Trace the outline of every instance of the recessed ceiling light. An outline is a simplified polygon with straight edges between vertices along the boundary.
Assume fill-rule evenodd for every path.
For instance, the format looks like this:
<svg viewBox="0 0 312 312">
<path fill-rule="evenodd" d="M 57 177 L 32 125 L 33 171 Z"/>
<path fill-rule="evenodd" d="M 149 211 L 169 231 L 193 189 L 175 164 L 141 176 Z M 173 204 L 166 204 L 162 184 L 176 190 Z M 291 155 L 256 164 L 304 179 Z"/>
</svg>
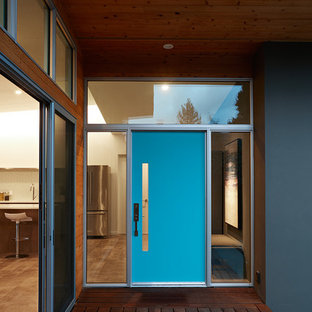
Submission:
<svg viewBox="0 0 312 312">
<path fill-rule="evenodd" d="M 165 84 L 161 86 L 161 88 L 163 91 L 167 91 L 169 88 L 170 87 L 166 84 Z"/>
<path fill-rule="evenodd" d="M 22 91 L 21 90 L 17 90 L 16 89 L 15 94 L 18 95 L 22 94 Z"/>
<path fill-rule="evenodd" d="M 165 44 L 164 43 L 163 48 L 169 50 L 174 48 L 174 45 L 169 43 Z"/>
</svg>

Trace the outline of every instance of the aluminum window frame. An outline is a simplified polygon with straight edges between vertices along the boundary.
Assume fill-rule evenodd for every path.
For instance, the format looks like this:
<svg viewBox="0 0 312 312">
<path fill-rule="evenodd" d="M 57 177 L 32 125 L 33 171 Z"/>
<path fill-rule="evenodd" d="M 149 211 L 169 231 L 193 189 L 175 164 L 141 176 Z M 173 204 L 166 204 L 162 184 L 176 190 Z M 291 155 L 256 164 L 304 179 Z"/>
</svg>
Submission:
<svg viewBox="0 0 312 312">
<path fill-rule="evenodd" d="M 8 13 L 9 11 L 8 6 L 9 4 L 7 0 L 6 0 L 4 8 L 5 10 L 5 23 L 4 25 L 0 25 L 0 29 L 1 29 L 7 33 L 8 33 L 7 29 L 9 24 L 8 21 Z"/>
<path fill-rule="evenodd" d="M 235 131 L 228 129 L 215 129 L 211 130 L 211 134 L 214 133 L 249 133 L 250 137 L 249 141 L 250 145 L 250 283 L 238 282 L 212 282 L 211 274 L 212 270 L 212 264 L 210 267 L 210 287 L 254 287 L 254 129 L 247 130 L 243 130 L 236 129 Z M 211 252 L 212 248 L 211 241 L 211 237 L 212 233 L 210 228 L 210 230 L 208 234 L 210 242 L 209 262 L 211 265 Z M 210 215 L 210 223 L 208 219 L 207 221 L 212 229 L 211 218 L 212 206 L 212 202 L 213 201 L 209 200 L 211 206 L 209 211 Z M 212 183 L 211 174 L 209 180 L 210 183 L 209 188 L 211 195 L 212 189 Z M 212 141 L 210 136 L 210 157 L 211 157 L 211 145 Z M 210 158 L 210 169 L 211 171 L 212 159 Z"/>
<path fill-rule="evenodd" d="M 64 36 L 68 42 L 72 50 L 71 65 L 71 95 L 69 96 L 64 90 L 60 88 L 64 94 L 70 98 L 76 105 L 77 103 L 77 49 L 74 40 L 73 40 L 71 35 L 61 17 L 55 8 L 54 12 L 55 18 L 53 18 L 54 27 L 53 36 L 53 62 L 52 71 L 54 74 L 53 79 L 56 83 L 56 76 L 55 78 L 56 68 L 56 48 L 55 50 L 56 44 L 56 27 L 58 26 L 62 32 Z"/>
<path fill-rule="evenodd" d="M 48 45 L 49 43 L 48 51 L 49 55 L 48 56 L 48 71 L 41 67 L 34 59 L 17 40 L 17 21 L 18 23 L 17 13 L 18 5 L 17 0 L 7 0 L 7 29 L 1 27 L 6 33 L 15 43 L 32 61 L 35 64 L 49 77 L 51 77 L 51 66 L 52 60 L 51 50 L 52 52 L 51 45 L 52 42 L 51 37 L 53 37 L 53 30 L 51 27 L 51 19 L 53 16 L 53 12 L 55 9 L 53 2 L 49 0 L 40 0 L 45 3 L 49 10 L 49 18 Z"/>
<path fill-rule="evenodd" d="M 39 236 L 39 251 L 38 255 L 39 259 L 39 286 L 38 299 L 38 311 L 45 311 L 47 299 L 47 294 L 44 287 L 49 284 L 48 269 L 48 265 L 46 255 L 48 251 L 47 240 L 48 229 L 46 232 L 44 226 L 46 223 L 45 215 L 48 215 L 50 207 L 49 204 L 49 195 L 48 186 L 49 180 L 48 172 L 41 170 L 39 179 L 41 180 L 42 184 L 40 190 L 45 189 L 47 190 L 47 194 L 41 194 L 41 202 L 42 204 L 46 203 L 47 207 L 40 207 L 41 211 L 38 211 L 41 217 L 40 221 Z M 0 52 L 0 73 L 6 78 L 19 87 L 40 103 L 40 117 L 45 117 L 47 122 L 47 113 L 46 108 L 48 108 L 52 100 L 50 96 L 42 90 L 12 62 Z M 40 158 L 41 168 L 48 164 L 47 151 L 48 140 L 43 142 L 42 141 L 42 136 L 46 134 L 47 126 L 40 123 L 40 127 L 44 128 L 40 134 L 40 148 L 42 153 Z M 46 109 L 41 109 L 42 105 Z M 44 161 L 44 164 L 41 162 Z"/>
<path fill-rule="evenodd" d="M 51 24 L 50 19 L 51 21 L 52 12 L 54 9 L 50 1 L 42 0 L 41 1 L 45 3 L 49 11 L 48 34 L 48 56 L 47 60 L 48 62 L 47 71 L 34 60 L 34 59 L 24 47 L 18 42 L 17 37 L 17 27 L 18 19 L 17 15 L 18 5 L 17 0 L 9 0 L 7 1 L 11 3 L 10 9 L 9 9 L 11 13 L 11 21 L 10 25 L 11 29 L 10 33 L 11 33 L 13 37 L 15 42 L 19 47 L 32 61 L 34 63 L 46 74 L 49 76 L 51 75 L 50 71 L 51 67 L 51 59 L 52 61 L 51 54 L 51 37 L 53 33 L 52 34 Z"/>
<path fill-rule="evenodd" d="M 253 100 L 253 78 L 176 78 L 172 77 L 150 78 L 126 78 L 122 77 L 114 78 L 109 77 L 97 78 L 87 77 L 84 81 L 84 162 L 83 194 L 84 196 L 83 207 L 83 287 L 134 287 L 138 286 L 151 287 L 238 287 L 249 287 L 254 286 L 254 151 Z M 206 278 L 204 285 L 198 283 L 194 284 L 186 283 L 151 283 L 134 285 L 132 281 L 132 192 L 132 131 L 202 131 L 206 132 L 206 216 Z M 220 125 L 211 124 L 205 125 L 168 125 L 146 124 L 88 124 L 88 83 L 95 81 L 107 81 L 116 82 L 120 81 L 135 82 L 249 82 L 250 90 L 250 124 Z M 87 267 L 86 262 L 87 251 L 86 244 L 87 239 L 86 236 L 86 198 L 87 194 L 86 183 L 87 155 L 87 140 L 89 132 L 126 132 L 127 138 L 127 235 L 127 283 L 123 284 L 97 283 L 87 283 L 86 280 Z M 215 132 L 224 132 L 239 133 L 243 132 L 250 133 L 250 241 L 251 263 L 250 270 L 251 275 L 250 282 L 243 283 L 239 282 L 216 283 L 212 282 L 211 247 L 211 220 L 212 202 L 211 198 L 212 190 L 211 164 L 212 160 L 211 149 L 211 134 Z"/>
<path fill-rule="evenodd" d="M 51 149 L 50 158 L 51 159 L 49 169 L 53 172 L 50 172 L 51 194 L 53 198 L 51 202 L 52 209 L 50 209 L 50 222 L 51 226 L 49 234 L 51 242 L 50 255 L 50 267 L 51 271 L 50 280 L 51 281 L 50 286 L 48 299 L 50 311 L 54 311 L 54 227 L 55 223 L 54 208 L 54 184 L 55 186 L 54 173 L 55 168 L 54 164 L 55 158 L 54 154 L 55 148 L 55 115 L 58 115 L 66 121 L 71 123 L 73 127 L 73 164 L 72 162 L 73 170 L 73 183 L 72 187 L 73 195 L 73 238 L 74 244 L 73 248 L 74 257 L 73 270 L 74 274 L 73 279 L 73 296 L 72 300 L 66 308 L 65 312 L 70 312 L 72 309 L 76 301 L 76 151 L 77 127 L 76 118 L 70 113 L 62 106 L 56 102 L 52 102 L 50 106 L 49 116 L 50 128 L 50 138 L 48 143 Z"/>
<path fill-rule="evenodd" d="M 74 179 L 75 184 L 73 188 L 74 195 L 74 212 L 75 216 L 74 221 L 74 231 L 76 231 L 76 142 L 77 128 L 76 123 L 76 119 L 64 108 L 53 99 L 47 92 L 42 89 L 22 71 L 8 58 L 0 51 L 0 73 L 35 99 L 46 108 L 40 112 L 40 117 L 44 116 L 47 123 L 42 134 L 47 134 L 44 146 L 41 146 L 41 150 L 45 149 L 41 159 L 45 156 L 45 164 L 47 167 L 47 172 L 42 170 L 40 177 L 46 190 L 46 195 L 42 194 L 46 204 L 45 210 L 47 219 L 43 218 L 45 214 L 41 212 L 41 231 L 39 237 L 40 241 L 39 248 L 39 272 L 40 279 L 38 287 L 42 290 L 38 294 L 38 311 L 43 311 L 52 312 L 51 307 L 51 302 L 50 289 L 53 288 L 52 282 L 53 264 L 51 261 L 53 253 L 51 249 L 51 244 L 53 228 L 50 226 L 53 225 L 51 217 L 54 213 L 53 207 L 54 189 L 54 180 L 53 176 L 54 166 L 54 125 L 54 114 L 56 110 L 71 121 L 75 123 L 74 134 Z M 74 263 L 74 298 L 68 307 L 66 312 L 71 310 L 75 302 L 76 290 L 76 254 L 75 252 Z M 74 240 L 76 245 L 76 233 L 74 233 Z M 46 232 L 43 227 L 44 223 L 46 226 Z"/>
<path fill-rule="evenodd" d="M 46 4 L 49 9 L 49 14 L 50 18 L 49 23 L 49 47 L 48 51 L 49 55 L 48 60 L 48 72 L 43 69 L 23 47 L 17 40 L 17 0 L 7 0 L 7 29 L 0 25 L 0 27 L 15 43 L 32 61 L 35 64 L 57 85 L 64 94 L 72 100 L 74 104 L 77 104 L 77 48 L 75 43 L 63 20 L 57 10 L 52 0 L 41 0 Z M 72 86 L 72 92 L 71 96 L 67 95 L 56 83 L 55 78 L 55 71 L 56 53 L 55 49 L 56 41 L 56 25 L 58 24 L 72 49 L 72 70 L 71 68 L 72 80 L 71 82 Z"/>
</svg>

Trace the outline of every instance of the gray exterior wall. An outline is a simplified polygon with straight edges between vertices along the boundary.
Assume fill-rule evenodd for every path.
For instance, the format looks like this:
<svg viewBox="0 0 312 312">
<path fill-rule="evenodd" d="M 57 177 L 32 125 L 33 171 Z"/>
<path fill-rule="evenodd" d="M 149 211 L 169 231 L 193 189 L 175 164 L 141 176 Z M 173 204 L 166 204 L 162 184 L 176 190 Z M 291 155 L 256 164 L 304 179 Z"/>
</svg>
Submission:
<svg viewBox="0 0 312 312">
<path fill-rule="evenodd" d="M 312 281 L 312 43 L 268 43 L 263 47 L 264 81 L 265 137 L 265 160 L 266 258 L 266 302 L 273 312 L 311 311 L 312 303 L 311 285 Z"/>
</svg>

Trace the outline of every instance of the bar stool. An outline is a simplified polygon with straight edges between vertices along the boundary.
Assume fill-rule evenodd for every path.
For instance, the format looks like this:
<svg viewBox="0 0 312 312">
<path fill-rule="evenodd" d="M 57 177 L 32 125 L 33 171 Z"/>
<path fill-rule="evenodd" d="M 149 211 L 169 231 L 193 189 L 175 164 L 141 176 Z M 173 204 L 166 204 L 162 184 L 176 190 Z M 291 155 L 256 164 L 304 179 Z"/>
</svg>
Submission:
<svg viewBox="0 0 312 312">
<path fill-rule="evenodd" d="M 29 240 L 29 237 L 20 237 L 19 228 L 20 222 L 27 222 L 32 221 L 32 218 L 27 216 L 25 212 L 21 213 L 5 213 L 5 217 L 13 222 L 17 223 L 16 224 L 16 235 L 14 239 L 15 239 L 16 243 L 16 251 L 15 255 L 10 255 L 5 258 L 23 258 L 28 257 L 28 255 L 22 254 L 19 253 L 19 243 L 22 241 Z"/>
</svg>

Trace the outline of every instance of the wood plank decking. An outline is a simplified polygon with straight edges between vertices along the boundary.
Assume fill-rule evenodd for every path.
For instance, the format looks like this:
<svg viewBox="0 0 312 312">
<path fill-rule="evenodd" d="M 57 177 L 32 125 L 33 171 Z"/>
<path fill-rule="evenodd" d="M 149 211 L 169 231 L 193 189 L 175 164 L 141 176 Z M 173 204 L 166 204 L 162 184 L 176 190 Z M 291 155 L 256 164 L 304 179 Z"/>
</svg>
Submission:
<svg viewBox="0 0 312 312">
<path fill-rule="evenodd" d="M 72 312 L 271 312 L 270 308 L 263 304 L 261 300 L 256 294 L 253 288 L 105 288 L 89 288 L 83 290 Z"/>
</svg>

